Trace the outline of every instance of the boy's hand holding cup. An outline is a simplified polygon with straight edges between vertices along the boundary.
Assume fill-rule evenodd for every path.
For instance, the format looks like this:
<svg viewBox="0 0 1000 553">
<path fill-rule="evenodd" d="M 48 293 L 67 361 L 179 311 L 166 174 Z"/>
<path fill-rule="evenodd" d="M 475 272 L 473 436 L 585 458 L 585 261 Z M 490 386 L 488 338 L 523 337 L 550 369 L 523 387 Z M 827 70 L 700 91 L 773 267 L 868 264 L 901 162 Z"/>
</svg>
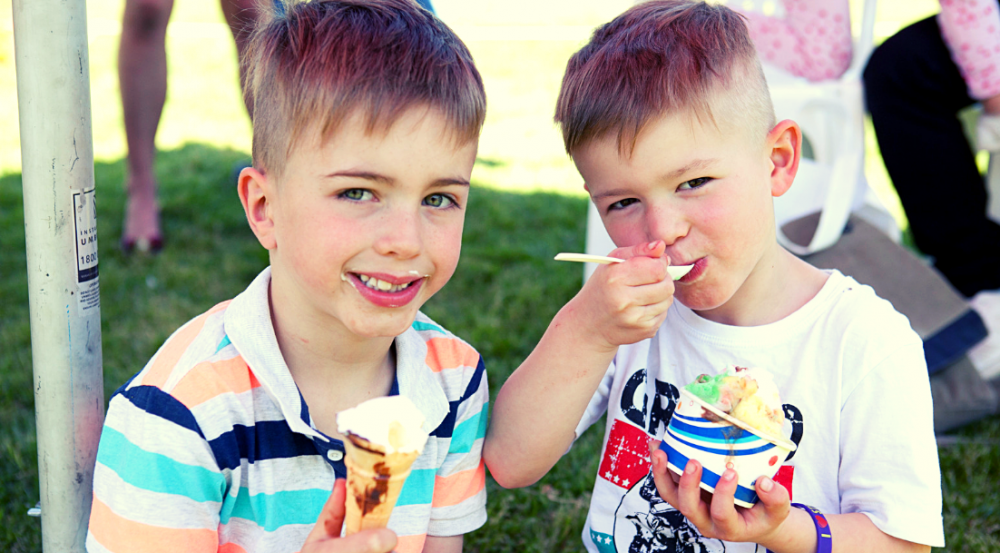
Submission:
<svg viewBox="0 0 1000 553">
<path fill-rule="evenodd" d="M 674 284 L 667 270 L 670 260 L 665 254 L 666 245 L 662 240 L 616 249 L 610 255 L 626 262 L 599 266 L 576 297 L 570 302 L 576 304 L 580 320 L 584 321 L 596 344 L 606 345 L 608 349 L 614 349 L 621 345 L 635 343 L 653 336 L 662 323 L 673 300 Z"/>
<path fill-rule="evenodd" d="M 657 490 L 661 498 L 682 513 L 698 530 L 703 536 L 727 541 L 765 543 L 779 534 L 782 523 L 786 520 L 791 509 L 788 491 L 784 487 L 765 477 L 758 478 L 755 487 L 759 501 L 751 508 L 736 507 L 733 499 L 737 486 L 738 474 L 730 468 L 721 477 L 712 495 L 702 491 L 700 486 L 702 467 L 696 460 L 690 460 L 679 480 L 667 467 L 666 454 L 658 448 L 652 452 L 652 471 Z"/>
</svg>

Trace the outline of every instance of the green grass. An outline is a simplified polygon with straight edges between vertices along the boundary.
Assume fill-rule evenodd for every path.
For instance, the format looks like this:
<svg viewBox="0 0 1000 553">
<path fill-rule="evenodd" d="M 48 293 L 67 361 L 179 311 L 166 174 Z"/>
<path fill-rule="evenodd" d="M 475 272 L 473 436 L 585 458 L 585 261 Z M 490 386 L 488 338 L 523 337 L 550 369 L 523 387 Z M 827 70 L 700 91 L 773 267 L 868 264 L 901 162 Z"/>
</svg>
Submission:
<svg viewBox="0 0 1000 553">
<path fill-rule="evenodd" d="M 995 416 L 964 428 L 956 433 L 967 439 L 968 443 L 940 449 L 944 503 L 944 516 L 946 536 L 948 543 L 947 551 L 960 552 L 1000 552 L 1000 498 L 997 493 L 1000 486 L 1000 417 Z"/>
<path fill-rule="evenodd" d="M 117 248 L 124 197 L 121 189 L 123 162 L 96 164 L 102 295 L 102 331 L 106 397 L 146 362 L 166 337 L 181 324 L 216 303 L 238 294 L 267 262 L 266 255 L 249 230 L 229 177 L 232 165 L 246 156 L 241 152 L 195 144 L 161 154 L 159 171 L 167 247 L 158 257 L 122 257 Z M 425 306 L 425 312 L 475 345 L 487 360 L 493 397 L 510 373 L 531 350 L 554 314 L 578 289 L 582 270 L 579 265 L 551 263 L 554 252 L 583 250 L 586 199 L 551 193 L 505 192 L 477 183 L 471 195 L 460 265 L 453 280 Z M 0 177 L 0 304 L 5 307 L 0 317 L 0 498 L 0 551 L 33 552 L 40 550 L 40 523 L 24 514 L 39 498 L 34 422 L 21 185 L 18 174 Z M 602 425 L 586 434 L 540 483 L 522 490 L 502 490 L 488 478 L 489 522 L 467 537 L 467 550 L 489 552 L 577 551 L 599 457 Z M 1000 417 L 993 417 L 957 432 L 970 442 L 941 449 L 948 551 L 982 553 L 1000 551 L 1000 501 L 995 494 L 1000 475 Z"/>
</svg>

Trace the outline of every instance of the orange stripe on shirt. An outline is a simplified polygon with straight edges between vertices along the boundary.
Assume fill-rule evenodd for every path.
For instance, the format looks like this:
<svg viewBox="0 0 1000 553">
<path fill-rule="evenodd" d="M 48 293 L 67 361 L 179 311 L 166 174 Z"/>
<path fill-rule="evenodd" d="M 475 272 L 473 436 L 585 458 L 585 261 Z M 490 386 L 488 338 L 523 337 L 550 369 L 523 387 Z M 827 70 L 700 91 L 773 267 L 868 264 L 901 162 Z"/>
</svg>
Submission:
<svg viewBox="0 0 1000 553">
<path fill-rule="evenodd" d="M 246 553 L 245 549 L 238 545 L 233 543 L 227 543 L 222 545 L 218 549 L 218 553 Z"/>
<path fill-rule="evenodd" d="M 447 477 L 436 477 L 432 507 L 436 508 L 456 505 L 480 492 L 485 486 L 485 474 L 484 463 L 481 459 L 477 468 L 456 473 Z"/>
<path fill-rule="evenodd" d="M 226 393 L 240 394 L 260 385 L 249 369 L 245 361 L 240 356 L 225 360 L 202 363 L 196 366 L 180 380 L 170 393 L 179 401 L 190 409 L 210 399 Z"/>
<path fill-rule="evenodd" d="M 418 534 L 420 535 L 398 536 L 398 540 L 396 548 L 394 550 L 395 553 L 420 553 L 423 549 L 426 538 L 426 534 Z"/>
<path fill-rule="evenodd" d="M 225 308 L 232 300 L 227 300 L 215 306 L 208 311 L 197 317 L 183 327 L 162 346 L 149 370 L 142 378 L 142 385 L 154 386 L 160 388 L 167 380 L 181 357 L 198 335 L 202 329 L 209 316 Z"/>
<path fill-rule="evenodd" d="M 207 552 L 215 552 L 219 550 L 217 531 L 205 529 L 179 529 L 159 527 L 128 520 L 117 515 L 105 504 L 95 497 L 93 501 L 89 526 L 90 532 L 97 541 L 110 551 L 125 553 L 174 553 L 182 551 L 186 553 Z"/>
<path fill-rule="evenodd" d="M 464 366 L 475 368 L 479 361 L 479 355 L 472 347 L 457 339 L 451 338 L 432 338 L 426 342 L 428 349 L 425 362 L 433 372 L 439 372 L 443 370 L 456 368 Z"/>
</svg>

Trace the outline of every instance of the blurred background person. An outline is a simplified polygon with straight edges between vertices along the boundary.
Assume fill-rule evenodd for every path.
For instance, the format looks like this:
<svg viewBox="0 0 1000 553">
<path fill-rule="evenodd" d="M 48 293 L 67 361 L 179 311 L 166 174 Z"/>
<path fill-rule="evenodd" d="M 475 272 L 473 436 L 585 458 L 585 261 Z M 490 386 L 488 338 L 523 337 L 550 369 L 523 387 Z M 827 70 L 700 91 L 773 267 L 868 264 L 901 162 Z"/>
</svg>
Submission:
<svg viewBox="0 0 1000 553">
<path fill-rule="evenodd" d="M 762 63 L 770 64 L 795 76 L 814 81 L 837 79 L 849 68 L 853 51 L 850 18 L 850 6 L 848 0 L 783 0 L 784 14 L 779 17 L 742 9 L 742 2 L 737 1 L 729 2 L 729 6 L 746 16 L 750 33 Z"/>
<path fill-rule="evenodd" d="M 969 143 L 959 112 L 979 102 L 983 110 L 979 120 L 980 147 L 1000 150 L 1000 9 L 996 0 L 940 0 L 940 13 L 904 28 L 881 44 L 873 53 L 864 73 L 866 99 L 885 166 L 903 205 L 918 249 L 933 258 L 935 267 L 966 297 L 985 321 L 990 336 L 968 353 L 971 360 L 985 377 L 993 377 L 1000 371 L 1000 226 L 987 216 L 988 198 L 984 179 L 976 165 L 974 147 Z"/>
<path fill-rule="evenodd" d="M 125 0 L 118 60 L 118 68 L 128 155 L 126 185 L 127 199 L 123 229 L 120 245 L 123 252 L 156 252 L 163 247 L 163 237 L 159 219 L 159 209 L 155 171 L 155 136 L 166 98 L 167 84 L 166 29 L 175 0 Z M 220 0 L 222 11 L 234 38 L 238 57 L 241 59 L 262 5 L 273 2 L 274 9 L 282 10 L 283 0 Z M 434 13 L 430 0 L 417 0 L 417 4 Z M 252 101 L 243 97 L 248 114 L 252 118 Z M 241 87 L 244 72 L 241 62 L 240 67 Z"/>
<path fill-rule="evenodd" d="M 155 136 L 166 98 L 167 82 L 167 63 L 165 43 L 167 24 L 173 8 L 173 0 L 126 0 L 123 17 L 118 62 L 119 78 L 128 153 L 126 185 L 127 197 L 121 247 L 126 254 L 136 250 L 147 252 L 156 252 L 164 245 L 159 220 L 159 207 L 156 196 L 157 184 L 154 170 L 155 156 Z M 257 16 L 257 0 L 221 0 L 222 11 L 234 37 L 238 55 L 242 56 Z M 248 113 L 252 107 L 247 103 Z"/>
<path fill-rule="evenodd" d="M 988 199 L 984 179 L 975 163 L 975 146 L 970 144 L 958 113 L 978 103 L 983 107 L 978 123 L 979 147 L 1000 152 L 1000 11 L 997 0 L 940 0 L 940 13 L 901 29 L 873 51 L 863 75 L 867 108 L 870 113 L 885 166 L 907 216 L 916 246 L 933 260 L 936 269 L 969 300 L 989 330 L 989 336 L 968 352 L 968 356 L 985 379 L 1000 375 L 1000 224 L 987 217 Z M 781 18 L 741 9 L 742 1 L 729 2 L 747 16 L 750 32 L 763 62 L 812 81 L 837 79 L 849 68 L 853 51 L 848 0 L 784 0 Z"/>
</svg>

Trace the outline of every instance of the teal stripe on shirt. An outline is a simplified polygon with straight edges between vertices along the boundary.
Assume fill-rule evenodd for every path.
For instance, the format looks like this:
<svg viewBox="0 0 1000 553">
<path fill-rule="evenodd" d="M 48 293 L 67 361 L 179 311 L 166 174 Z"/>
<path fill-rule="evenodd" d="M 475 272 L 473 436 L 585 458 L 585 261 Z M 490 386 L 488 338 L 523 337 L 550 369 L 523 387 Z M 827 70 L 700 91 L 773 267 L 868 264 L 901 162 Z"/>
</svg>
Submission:
<svg viewBox="0 0 1000 553">
<path fill-rule="evenodd" d="M 416 330 L 419 331 L 431 330 L 439 332 L 443 334 L 445 331 L 439 326 L 429 323 L 418 321 L 414 321 L 411 326 Z"/>
<path fill-rule="evenodd" d="M 301 524 L 315 524 L 324 505 L 330 495 L 330 490 L 316 489 L 281 491 L 271 494 L 262 493 L 251 495 L 248 489 L 241 487 L 235 500 L 231 497 L 226 497 L 226 504 L 222 507 L 220 515 L 220 524 L 228 524 L 232 517 L 252 521 L 267 532 L 272 532 L 286 525 Z"/>
<path fill-rule="evenodd" d="M 135 487 L 153 492 L 184 496 L 198 502 L 211 501 L 221 501 L 225 492 L 226 482 L 222 474 L 202 467 L 181 463 L 165 455 L 149 452 L 131 443 L 125 435 L 110 427 L 105 426 L 100 441 L 97 462 L 114 471 L 126 482 Z"/>
<path fill-rule="evenodd" d="M 434 488 L 436 473 L 436 469 L 420 469 L 418 470 L 412 470 L 404 483 L 397 501 L 397 506 L 420 504 L 431 504 L 433 499 Z"/>
<path fill-rule="evenodd" d="M 217 347 L 216 352 L 217 353 L 227 346 L 231 344 L 231 342 L 228 336 L 229 335 L 225 335 L 220 343 Z"/>
<path fill-rule="evenodd" d="M 482 410 L 478 413 L 470 417 L 455 427 L 450 444 L 448 454 L 454 454 L 469 453 L 474 443 L 477 439 L 484 438 L 486 433 L 488 417 L 488 402 L 483 404 Z"/>
</svg>

